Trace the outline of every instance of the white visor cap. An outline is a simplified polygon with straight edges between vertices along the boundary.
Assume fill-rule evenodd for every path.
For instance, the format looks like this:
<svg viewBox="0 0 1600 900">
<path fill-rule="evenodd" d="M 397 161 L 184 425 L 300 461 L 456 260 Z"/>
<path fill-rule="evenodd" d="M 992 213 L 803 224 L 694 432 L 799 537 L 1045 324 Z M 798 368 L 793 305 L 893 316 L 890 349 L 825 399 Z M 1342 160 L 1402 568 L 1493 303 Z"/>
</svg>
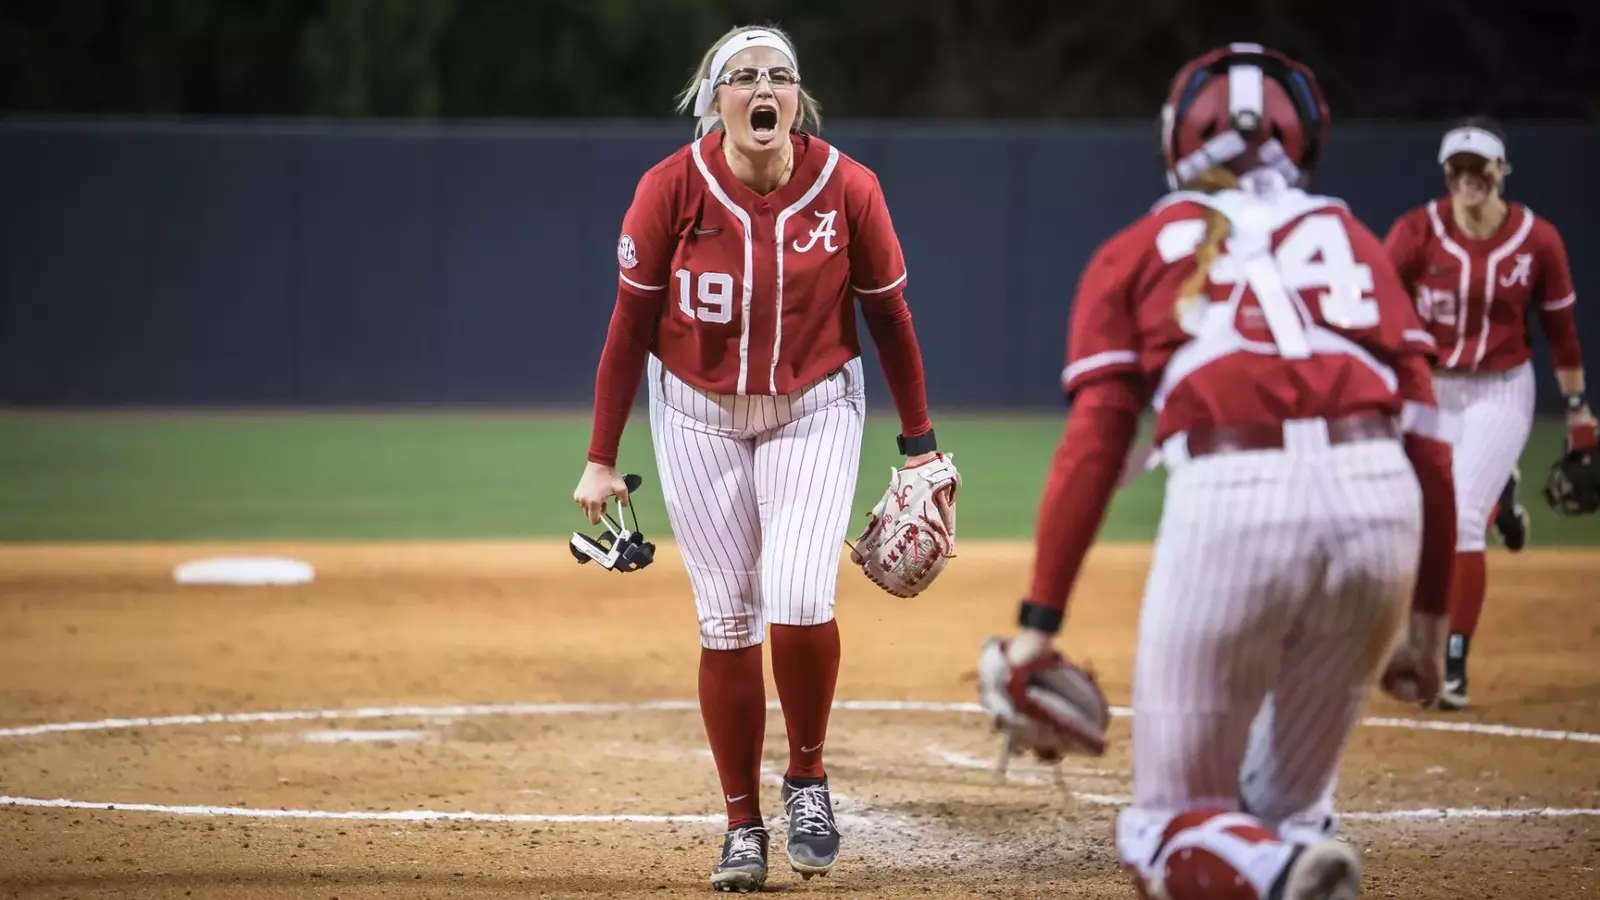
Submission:
<svg viewBox="0 0 1600 900">
<path fill-rule="evenodd" d="M 1478 127 L 1463 127 L 1449 130 L 1441 140 L 1438 161 L 1441 165 L 1452 156 L 1461 153 L 1476 155 L 1485 159 L 1506 162 L 1505 146 L 1503 141 L 1491 132 Z M 1508 163 L 1505 167 L 1507 174 L 1511 171 Z"/>
</svg>

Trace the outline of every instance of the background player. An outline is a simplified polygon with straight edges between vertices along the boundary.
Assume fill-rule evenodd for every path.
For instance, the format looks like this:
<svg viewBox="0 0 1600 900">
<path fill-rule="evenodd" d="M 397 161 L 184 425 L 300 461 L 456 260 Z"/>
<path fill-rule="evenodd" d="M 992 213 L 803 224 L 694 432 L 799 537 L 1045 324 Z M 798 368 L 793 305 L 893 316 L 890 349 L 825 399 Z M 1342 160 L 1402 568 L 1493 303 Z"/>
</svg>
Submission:
<svg viewBox="0 0 1600 900">
<path fill-rule="evenodd" d="M 1032 587 L 1020 610 L 1021 633 L 1003 646 L 1002 674 L 1049 657 L 1071 587 L 1116 485 L 1145 403 L 1157 409 L 1156 436 L 1170 476 L 1141 615 L 1133 690 L 1133 804 L 1118 815 L 1120 857 L 1144 896 L 1171 898 L 1348 898 L 1360 893 L 1360 862 L 1351 849 L 1332 838 L 1331 793 L 1347 737 L 1412 608 L 1415 644 L 1394 655 L 1386 685 L 1407 698 L 1431 697 L 1439 685 L 1453 526 L 1449 449 L 1439 439 L 1428 364 L 1432 346 L 1376 238 L 1337 200 L 1300 191 L 1325 144 L 1329 113 L 1310 71 L 1275 51 L 1238 43 L 1192 61 L 1176 75 L 1164 112 L 1164 148 L 1174 194 L 1099 248 L 1082 275 L 1073 307 L 1064 388 L 1074 404 L 1042 498 Z"/>
<path fill-rule="evenodd" d="M 1466 659 L 1486 595 L 1485 534 L 1492 516 L 1506 546 L 1518 550 L 1526 542 L 1526 514 L 1516 501 L 1517 464 L 1531 430 L 1535 404 L 1535 379 L 1530 358 L 1532 308 L 1536 307 L 1549 344 L 1558 384 L 1568 406 L 1568 450 L 1595 447 L 1595 424 L 1584 400 L 1584 368 L 1573 316 L 1575 295 L 1564 244 L 1556 228 L 1523 205 L 1505 201 L 1501 192 L 1509 167 L 1504 132 L 1492 119 L 1474 116 L 1446 131 L 1437 154 L 1448 193 L 1408 212 L 1393 223 L 1384 243 L 1439 349 L 1434 381 L 1440 408 L 1462 420 L 1462 432 L 1454 447 L 1458 529 L 1445 686 L 1437 704 L 1444 709 L 1460 709 L 1468 703 Z"/>
<path fill-rule="evenodd" d="M 593 431 L 587 465 L 573 497 L 594 523 L 609 496 L 627 497 L 616 463 L 618 442 L 648 359 L 651 432 L 671 526 L 693 585 L 700 625 L 699 701 L 726 803 L 729 827 L 711 883 L 717 890 L 757 890 L 766 880 L 768 839 L 761 814 L 759 773 L 766 712 L 761 649 L 766 623 L 771 622 L 773 669 L 791 751 L 783 788 L 791 867 L 808 877 L 829 871 L 840 848 L 822 756 L 840 657 L 834 602 L 839 560 L 857 477 L 865 405 L 853 297 L 859 297 L 903 425 L 899 448 L 912 466 L 939 460 L 927 409 L 920 352 L 903 293 L 908 273 L 883 195 L 874 173 L 803 129 L 817 120 L 817 104 L 801 86 L 796 55 L 788 38 L 775 28 L 730 30 L 707 51 L 682 100 L 699 117 L 694 140 L 645 173 L 621 227 L 618 296 L 597 375 Z"/>
</svg>

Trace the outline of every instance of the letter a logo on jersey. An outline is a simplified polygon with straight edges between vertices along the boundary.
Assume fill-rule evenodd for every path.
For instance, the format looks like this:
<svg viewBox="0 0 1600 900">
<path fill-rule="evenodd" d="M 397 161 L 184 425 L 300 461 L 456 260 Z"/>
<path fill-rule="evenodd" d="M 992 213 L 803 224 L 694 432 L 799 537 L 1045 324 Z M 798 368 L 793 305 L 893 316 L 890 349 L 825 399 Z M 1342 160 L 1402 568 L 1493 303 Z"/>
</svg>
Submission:
<svg viewBox="0 0 1600 900">
<path fill-rule="evenodd" d="M 802 247 L 797 239 L 792 245 L 794 251 L 802 253 L 809 251 L 821 238 L 825 251 L 834 252 L 838 249 L 833 243 L 833 239 L 836 233 L 834 229 L 834 223 L 836 216 L 836 211 L 818 212 L 813 213 L 821 219 L 817 226 L 809 232 L 809 241 Z"/>
<path fill-rule="evenodd" d="M 1525 286 L 1529 284 L 1531 276 L 1532 253 L 1518 253 L 1514 258 L 1515 262 L 1514 267 L 1500 282 L 1500 286 L 1508 288 L 1518 284 Z"/>
</svg>

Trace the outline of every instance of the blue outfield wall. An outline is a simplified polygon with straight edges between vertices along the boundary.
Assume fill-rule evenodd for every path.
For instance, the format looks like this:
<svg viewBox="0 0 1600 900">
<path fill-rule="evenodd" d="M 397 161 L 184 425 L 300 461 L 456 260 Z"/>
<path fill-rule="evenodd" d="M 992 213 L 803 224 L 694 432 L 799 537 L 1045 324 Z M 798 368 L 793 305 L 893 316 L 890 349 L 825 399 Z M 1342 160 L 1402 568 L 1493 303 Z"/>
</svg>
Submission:
<svg viewBox="0 0 1600 900">
<path fill-rule="evenodd" d="M 639 174 L 688 139 L 689 123 L 524 125 L 201 122 L 74 122 L 0 121 L 0 403 L 15 405 L 313 405 L 447 403 L 587 404 L 614 294 L 616 235 Z M 910 300 L 926 357 L 931 400 L 937 408 L 1060 407 L 1057 381 L 1071 296 L 1081 267 L 1096 246 L 1151 204 L 1163 190 L 1154 126 L 845 123 L 828 126 L 822 135 L 879 173 L 908 259 Z M 1527 125 L 1512 130 L 1512 195 L 1557 224 L 1565 235 L 1578 287 L 1580 325 L 1588 348 L 1600 347 L 1600 318 L 1585 302 L 1600 280 L 1600 221 L 1585 209 L 1600 193 L 1600 129 Z M 1315 188 L 1341 196 L 1380 235 L 1398 213 L 1441 192 L 1435 128 L 1340 124 Z M 1554 383 L 1540 347 L 1541 407 L 1557 410 Z M 881 411 L 889 404 L 869 348 L 870 402 Z"/>
</svg>

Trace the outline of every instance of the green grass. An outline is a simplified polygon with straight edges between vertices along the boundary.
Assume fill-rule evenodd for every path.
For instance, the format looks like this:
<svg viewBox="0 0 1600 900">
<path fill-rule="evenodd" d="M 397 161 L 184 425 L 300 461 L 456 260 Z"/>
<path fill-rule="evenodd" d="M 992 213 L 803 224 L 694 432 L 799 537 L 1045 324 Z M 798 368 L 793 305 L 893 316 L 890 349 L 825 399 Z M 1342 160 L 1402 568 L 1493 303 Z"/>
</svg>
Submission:
<svg viewBox="0 0 1600 900">
<path fill-rule="evenodd" d="M 570 499 L 588 444 L 588 419 L 570 415 L 395 415 L 344 416 L 78 416 L 20 415 L 0 417 L 0 541 L 459 538 L 563 536 L 583 524 Z M 1061 416 L 938 416 L 941 444 L 954 452 L 965 479 L 960 518 L 964 537 L 1027 537 L 1032 531 L 1042 481 L 1061 428 Z M 1600 516 L 1574 520 L 1554 517 L 1536 493 L 1562 439 L 1558 424 L 1540 423 L 1524 458 L 1524 501 L 1533 513 L 1536 544 L 1600 545 Z M 1150 539 L 1161 505 L 1161 473 L 1155 471 L 1117 495 L 1101 536 L 1109 540 Z M 667 537 L 645 417 L 637 413 L 623 441 L 621 462 L 647 479 L 637 506 L 646 535 Z M 870 420 L 851 531 L 886 485 L 889 467 L 896 463 L 893 419 Z"/>
</svg>

